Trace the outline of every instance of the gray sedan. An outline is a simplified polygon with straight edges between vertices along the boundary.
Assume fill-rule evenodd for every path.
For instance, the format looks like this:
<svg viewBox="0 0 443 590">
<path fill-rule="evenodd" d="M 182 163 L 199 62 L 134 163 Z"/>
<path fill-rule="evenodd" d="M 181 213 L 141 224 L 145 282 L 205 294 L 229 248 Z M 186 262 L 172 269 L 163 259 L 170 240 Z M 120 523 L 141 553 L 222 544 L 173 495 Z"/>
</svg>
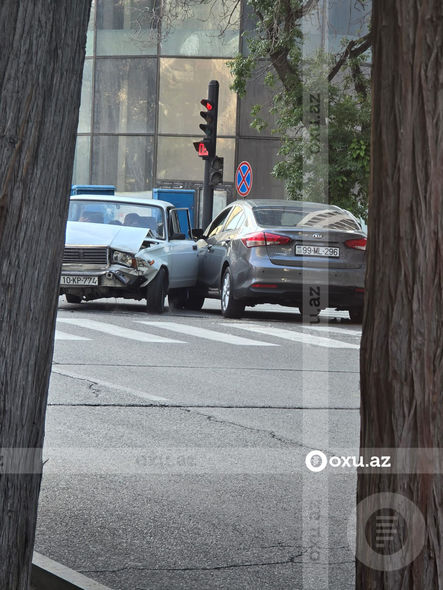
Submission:
<svg viewBox="0 0 443 590">
<path fill-rule="evenodd" d="M 358 322 L 362 320 L 364 288 L 366 235 L 359 223 L 351 213 L 336 206 L 298 201 L 264 200 L 240 200 L 229 205 L 214 219 L 198 242 L 199 252 L 199 285 L 205 296 L 220 298 L 222 315 L 229 318 L 240 317 L 245 307 L 263 303 L 270 303 L 298 307 L 305 318 L 316 318 L 322 308 L 333 307 L 342 310 L 349 310 L 351 320 Z"/>
<path fill-rule="evenodd" d="M 65 295 L 68 302 L 73 303 L 107 297 L 120 297 L 134 299 L 146 299 L 148 312 L 160 313 L 164 311 L 164 301 L 167 294 L 172 305 L 176 302 L 181 306 L 199 310 L 205 300 L 195 288 L 198 268 L 197 247 L 191 236 L 188 210 L 178 209 L 166 201 L 113 196 L 83 195 L 71 196 L 60 285 L 60 294 Z"/>
</svg>

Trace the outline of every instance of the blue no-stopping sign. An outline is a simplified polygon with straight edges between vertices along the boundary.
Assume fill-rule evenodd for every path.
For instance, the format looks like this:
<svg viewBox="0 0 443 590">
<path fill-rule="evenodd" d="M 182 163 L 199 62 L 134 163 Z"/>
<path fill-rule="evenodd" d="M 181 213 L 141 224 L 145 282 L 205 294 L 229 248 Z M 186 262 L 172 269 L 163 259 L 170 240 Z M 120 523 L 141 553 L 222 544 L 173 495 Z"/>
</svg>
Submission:
<svg viewBox="0 0 443 590">
<path fill-rule="evenodd" d="M 253 181 L 253 177 L 252 168 L 249 162 L 243 161 L 238 165 L 235 176 L 235 184 L 237 192 L 240 197 L 245 197 L 250 193 L 252 186 Z"/>
</svg>

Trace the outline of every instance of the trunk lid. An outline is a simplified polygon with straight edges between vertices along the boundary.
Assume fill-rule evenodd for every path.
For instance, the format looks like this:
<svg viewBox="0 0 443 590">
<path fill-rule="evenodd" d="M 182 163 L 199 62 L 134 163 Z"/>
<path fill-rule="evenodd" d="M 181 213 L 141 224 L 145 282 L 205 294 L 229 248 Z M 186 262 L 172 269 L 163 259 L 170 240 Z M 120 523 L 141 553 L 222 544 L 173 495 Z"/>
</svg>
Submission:
<svg viewBox="0 0 443 590">
<path fill-rule="evenodd" d="M 286 244 L 275 243 L 275 241 L 267 240 L 266 249 L 271 262 L 276 265 L 298 267 L 347 269 L 363 267 L 365 259 L 365 250 L 349 247 L 344 243 L 350 240 L 358 240 L 366 237 L 363 232 L 337 230 L 321 228 L 301 228 L 293 229 L 272 227 L 263 231 L 267 233 L 289 237 L 291 241 Z"/>
</svg>

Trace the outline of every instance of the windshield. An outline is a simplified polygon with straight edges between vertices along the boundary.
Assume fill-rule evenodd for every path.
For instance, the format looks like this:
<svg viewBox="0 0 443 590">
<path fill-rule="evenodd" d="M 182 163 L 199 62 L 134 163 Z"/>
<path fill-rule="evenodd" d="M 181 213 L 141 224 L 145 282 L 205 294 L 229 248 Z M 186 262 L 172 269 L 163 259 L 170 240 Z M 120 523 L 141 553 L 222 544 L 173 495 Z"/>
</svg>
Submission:
<svg viewBox="0 0 443 590">
<path fill-rule="evenodd" d="M 163 210 L 161 207 L 131 203 L 122 203 L 111 201 L 71 200 L 69 207 L 68 221 L 136 227 L 146 228 L 153 237 L 164 239 L 164 227 Z"/>
<path fill-rule="evenodd" d="M 290 207 L 258 207 L 253 209 L 254 216 L 258 225 L 266 227 L 280 227 L 315 228 L 345 230 L 361 231 L 361 227 L 351 214 L 344 210 L 339 210 L 327 208 L 314 210 Z"/>
</svg>

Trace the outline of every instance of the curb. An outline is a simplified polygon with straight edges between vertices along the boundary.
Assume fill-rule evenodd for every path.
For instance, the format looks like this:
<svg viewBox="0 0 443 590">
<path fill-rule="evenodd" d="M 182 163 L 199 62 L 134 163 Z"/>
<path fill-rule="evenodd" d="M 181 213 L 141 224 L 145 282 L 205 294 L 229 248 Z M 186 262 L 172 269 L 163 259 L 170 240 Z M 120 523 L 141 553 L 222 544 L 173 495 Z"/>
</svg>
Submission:
<svg viewBox="0 0 443 590">
<path fill-rule="evenodd" d="M 32 563 L 31 584 L 32 590 L 113 590 L 71 569 L 34 551 Z"/>
</svg>

